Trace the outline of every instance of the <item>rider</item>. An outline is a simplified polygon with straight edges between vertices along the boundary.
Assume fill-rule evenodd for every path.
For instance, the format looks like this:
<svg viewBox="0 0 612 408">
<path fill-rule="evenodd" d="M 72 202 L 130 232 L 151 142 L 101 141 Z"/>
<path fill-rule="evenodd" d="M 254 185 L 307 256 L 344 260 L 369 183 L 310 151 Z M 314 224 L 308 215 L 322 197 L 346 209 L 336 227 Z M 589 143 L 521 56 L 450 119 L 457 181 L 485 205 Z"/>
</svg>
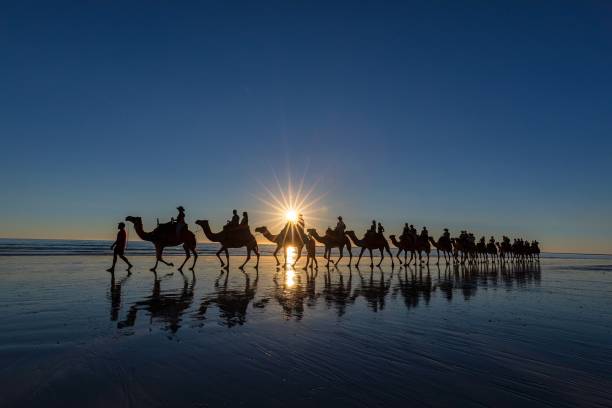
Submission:
<svg viewBox="0 0 612 408">
<path fill-rule="evenodd" d="M 495 243 L 495 239 L 492 235 L 489 240 L 489 243 L 494 245 Z"/>
<path fill-rule="evenodd" d="M 346 226 L 343 221 L 342 215 L 337 217 L 338 221 L 334 231 L 337 235 L 338 236 L 343 236 Z"/>
<path fill-rule="evenodd" d="M 444 230 L 443 237 L 446 242 L 450 242 L 450 234 L 448 228 L 444 228 Z"/>
<path fill-rule="evenodd" d="M 377 225 L 375 220 L 373 220 L 370 228 L 368 232 L 370 232 L 375 233 L 376 231 L 376 227 Z"/>
<path fill-rule="evenodd" d="M 403 230 L 402 236 L 405 237 L 409 235 L 410 233 L 410 227 L 409 229 L 408 223 L 405 223 Z"/>
<path fill-rule="evenodd" d="M 232 226 L 238 226 L 239 224 L 239 218 L 240 218 L 237 213 L 237 211 L 235 208 L 233 211 L 233 215 L 231 219 L 230 224 Z"/>
<path fill-rule="evenodd" d="M 240 226 L 248 226 L 248 213 L 245 211 L 244 210 L 242 219 L 240 223 Z"/>
<path fill-rule="evenodd" d="M 384 228 L 380 222 L 378 222 L 378 231 L 377 231 L 379 235 L 384 233 Z"/>
<path fill-rule="evenodd" d="M 180 207 L 177 207 L 178 212 L 179 212 L 176 219 L 176 237 L 180 237 L 181 234 L 183 229 L 186 225 L 185 220 L 185 210 L 182 206 L 178 206 Z"/>
<path fill-rule="evenodd" d="M 411 233 L 415 236 L 417 235 L 417 231 L 415 227 L 411 224 L 409 228 Z"/>
<path fill-rule="evenodd" d="M 427 241 L 429 237 L 428 235 L 428 231 L 424 225 L 423 227 L 420 236 L 422 240 Z"/>
</svg>

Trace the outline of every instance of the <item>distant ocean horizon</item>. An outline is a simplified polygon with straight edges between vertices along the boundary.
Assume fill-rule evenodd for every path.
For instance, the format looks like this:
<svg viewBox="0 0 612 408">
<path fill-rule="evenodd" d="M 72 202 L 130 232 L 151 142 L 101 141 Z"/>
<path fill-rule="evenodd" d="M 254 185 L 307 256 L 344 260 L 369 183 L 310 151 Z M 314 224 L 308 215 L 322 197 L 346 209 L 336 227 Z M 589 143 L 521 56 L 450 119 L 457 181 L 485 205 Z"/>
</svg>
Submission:
<svg viewBox="0 0 612 408">
<path fill-rule="evenodd" d="M 0 256 L 59 256 L 82 255 L 108 255 L 112 253 L 110 246 L 113 241 L 107 240 L 77 240 L 55 239 L 26 239 L 0 238 Z M 612 258 L 612 254 L 571 253 L 544 252 L 540 255 L 544 258 L 557 259 L 587 259 Z M 129 241 L 125 255 L 135 256 L 144 255 L 153 255 L 153 245 L 147 241 Z M 219 249 L 219 243 L 198 243 L 198 254 L 203 255 L 214 255 Z M 260 255 L 272 255 L 276 246 L 273 244 L 259 243 Z M 167 255 L 181 255 L 185 253 L 180 245 L 176 247 L 169 247 L 164 250 Z M 229 249 L 230 255 L 242 255 L 246 253 L 244 248 Z M 323 246 L 319 245 L 316 250 L 318 255 L 323 255 Z M 431 257 L 436 258 L 436 251 L 432 250 Z M 337 255 L 337 250 L 333 250 L 333 255 Z M 352 255 L 357 255 L 354 250 Z M 394 247 L 392 253 L 395 254 Z"/>
</svg>

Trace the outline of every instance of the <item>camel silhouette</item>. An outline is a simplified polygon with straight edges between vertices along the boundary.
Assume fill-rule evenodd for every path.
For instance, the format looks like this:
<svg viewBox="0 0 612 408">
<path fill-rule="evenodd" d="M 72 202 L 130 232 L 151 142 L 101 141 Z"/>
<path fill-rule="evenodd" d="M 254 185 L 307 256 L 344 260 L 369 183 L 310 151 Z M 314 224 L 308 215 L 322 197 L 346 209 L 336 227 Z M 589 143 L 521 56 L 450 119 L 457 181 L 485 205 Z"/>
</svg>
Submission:
<svg viewBox="0 0 612 408">
<path fill-rule="evenodd" d="M 369 251 L 371 262 L 370 267 L 374 267 L 372 250 L 376 249 L 380 250 L 381 258 L 377 266 L 380 266 L 384 258 L 384 251 L 386 250 L 391 259 L 392 268 L 394 265 L 393 257 L 391 253 L 389 245 L 383 234 L 379 233 L 366 233 L 363 239 L 358 239 L 354 231 L 345 231 L 346 234 L 356 246 L 361 247 L 361 249 L 356 266 L 358 267 L 363 254 L 366 249 Z"/>
<path fill-rule="evenodd" d="M 163 251 L 165 247 L 170 247 L 182 245 L 185 252 L 186 258 L 178 269 L 180 272 L 190 256 L 190 252 L 193 253 L 194 259 L 192 267 L 188 269 L 193 271 L 198 257 L 196 250 L 197 243 L 195 235 L 185 227 L 179 236 L 176 235 L 176 228 L 174 223 L 161 224 L 151 232 L 144 232 L 143 225 L 141 217 L 129 216 L 124 220 L 133 223 L 136 233 L 142 240 L 151 242 L 155 245 L 156 259 L 156 263 L 150 270 L 155 272 L 159 262 L 161 262 L 168 266 L 174 266 L 173 263 L 163 260 Z"/>
<path fill-rule="evenodd" d="M 340 261 L 343 257 L 343 252 L 345 245 L 349 254 L 349 262 L 347 266 L 350 266 L 352 262 L 352 258 L 351 243 L 349 238 L 344 235 L 343 234 L 342 238 L 336 236 L 336 234 L 327 234 L 324 236 L 320 236 L 314 228 L 306 230 L 317 241 L 325 245 L 325 249 L 324 256 L 327 260 L 327 267 L 330 263 L 331 253 L 332 248 L 339 248 L 339 257 L 334 264 L 336 267 Z"/>
<path fill-rule="evenodd" d="M 286 251 L 288 247 L 296 247 L 298 254 L 292 266 L 294 266 L 300 258 L 302 250 L 304 246 L 305 237 L 302 237 L 293 226 L 289 226 L 289 228 L 284 229 L 285 233 L 278 234 L 276 235 L 271 233 L 266 226 L 262 226 L 255 229 L 256 232 L 260 233 L 270 241 L 276 243 L 277 247 L 273 253 L 273 255 L 277 263 L 277 266 L 281 264 L 277 256 L 278 251 L 282 248 L 285 255 L 285 264 L 287 256 Z"/>
<path fill-rule="evenodd" d="M 440 251 L 442 251 L 446 264 L 450 263 L 452 257 L 452 253 L 453 249 L 451 241 L 448 239 L 444 239 L 444 237 L 440 237 L 436 242 L 433 237 L 429 237 L 429 241 L 435 249 L 436 247 L 438 260 L 437 259 L 436 265 L 439 265 L 440 255 Z"/>
<path fill-rule="evenodd" d="M 429 265 L 429 258 L 431 247 L 428 240 L 425 239 L 413 234 L 408 234 L 400 237 L 400 241 L 397 240 L 395 235 L 390 235 L 391 243 L 399 249 L 396 255 L 401 264 L 400 254 L 404 252 L 404 265 L 410 265 L 414 258 L 416 265 L 417 253 L 418 255 L 419 264 L 423 262 L 422 257 L 422 252 L 425 252 L 427 256 L 426 264 Z M 406 261 L 408 251 L 411 254 L 410 259 Z"/>
<path fill-rule="evenodd" d="M 207 220 L 197 220 L 196 224 L 202 227 L 204 233 L 207 239 L 213 242 L 217 242 L 221 243 L 221 247 L 216 254 L 221 263 L 221 266 L 229 270 L 229 257 L 228 248 L 238 248 L 247 247 L 247 258 L 239 268 L 242 270 L 251 258 L 251 250 L 255 253 L 257 260 L 255 268 L 258 268 L 260 256 L 257 243 L 255 237 L 252 235 L 248 226 L 242 226 L 235 228 L 227 228 L 218 233 L 213 233 L 210 228 L 209 221 Z M 226 258 L 226 263 L 224 263 L 220 256 L 221 252 L 225 252 Z"/>
</svg>

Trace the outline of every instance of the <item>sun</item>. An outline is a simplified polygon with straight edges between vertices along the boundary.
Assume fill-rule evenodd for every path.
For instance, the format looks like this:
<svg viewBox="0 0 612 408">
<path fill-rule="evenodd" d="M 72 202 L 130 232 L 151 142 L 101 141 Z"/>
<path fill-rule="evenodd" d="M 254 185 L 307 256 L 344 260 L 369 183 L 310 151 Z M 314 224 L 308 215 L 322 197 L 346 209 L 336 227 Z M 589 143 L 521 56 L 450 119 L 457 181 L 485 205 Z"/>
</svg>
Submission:
<svg viewBox="0 0 612 408">
<path fill-rule="evenodd" d="M 296 190 L 289 174 L 286 187 L 282 187 L 279 179 L 274 174 L 274 180 L 276 183 L 276 188 L 271 188 L 262 182 L 260 184 L 263 195 L 254 195 L 264 206 L 254 211 L 265 216 L 260 222 L 275 231 L 281 230 L 289 224 L 297 224 L 299 222 L 305 226 L 313 227 L 316 222 L 323 220 L 319 216 L 324 214 L 326 209 L 320 206 L 320 202 L 325 194 L 314 196 L 315 190 L 317 183 L 315 183 L 306 188 L 305 183 L 305 176 L 300 180 Z"/>
<path fill-rule="evenodd" d="M 285 216 L 286 220 L 293 223 L 297 222 L 298 218 L 298 214 L 296 210 L 294 209 L 288 209 L 285 214 Z"/>
</svg>

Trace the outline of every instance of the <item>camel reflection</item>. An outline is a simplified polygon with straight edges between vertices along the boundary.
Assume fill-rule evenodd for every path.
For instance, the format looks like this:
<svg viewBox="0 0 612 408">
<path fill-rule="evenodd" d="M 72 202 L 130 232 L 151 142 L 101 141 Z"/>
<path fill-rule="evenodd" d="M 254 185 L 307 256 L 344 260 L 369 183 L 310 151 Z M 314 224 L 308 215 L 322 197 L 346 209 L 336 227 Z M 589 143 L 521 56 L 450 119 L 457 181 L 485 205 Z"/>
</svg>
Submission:
<svg viewBox="0 0 612 408">
<path fill-rule="evenodd" d="M 245 278 L 244 288 L 232 288 L 228 286 L 230 272 L 222 272 L 215 282 L 215 293 L 205 296 L 202 300 L 200 307 L 195 315 L 195 319 L 200 320 L 204 320 L 209 306 L 216 305 L 219 311 L 220 323 L 228 327 L 232 327 L 238 325 L 242 325 L 246 322 L 246 318 L 248 307 L 255 297 L 257 290 L 257 285 L 259 277 L 257 273 L 252 283 L 250 277 L 247 273 L 242 272 Z M 219 283 L 220 279 L 225 274 L 222 284 Z"/>
<path fill-rule="evenodd" d="M 442 273 L 438 268 L 438 275 L 437 286 L 448 301 L 452 301 L 454 293 L 460 291 L 465 301 L 468 301 L 476 295 L 478 288 L 484 288 L 497 289 L 502 283 L 504 289 L 509 291 L 519 288 L 524 288 L 541 282 L 541 266 L 537 263 L 526 263 L 506 264 L 502 263 L 494 265 L 480 264 L 447 266 Z"/>
<path fill-rule="evenodd" d="M 156 274 L 151 295 L 140 301 L 135 302 L 130 306 L 125 320 L 119 322 L 117 326 L 120 328 L 130 327 L 134 326 L 139 310 L 144 310 L 150 315 L 150 322 L 159 321 L 164 325 L 163 329 L 167 330 L 174 334 L 178 331 L 181 326 L 182 315 L 190 306 L 194 298 L 195 275 L 190 283 L 185 275 L 182 275 L 184 281 L 181 289 L 173 291 L 162 291 L 161 286 L 162 279 L 158 279 Z"/>
<path fill-rule="evenodd" d="M 350 301 L 354 302 L 359 296 L 363 296 L 372 311 L 377 312 L 384 309 L 386 301 L 386 297 L 390 290 L 393 277 L 393 268 L 390 274 L 388 274 L 389 278 L 385 281 L 385 273 L 379 268 L 378 278 L 374 279 L 374 269 L 370 268 L 369 280 L 364 278 L 358 267 L 357 269 L 360 279 L 359 285 L 355 290 Z"/>
<path fill-rule="evenodd" d="M 324 281 L 323 296 L 328 309 L 334 306 L 339 317 L 343 316 L 346 312 L 347 305 L 354 303 L 354 298 L 352 295 L 352 273 L 350 269 L 346 281 L 342 273 L 338 273 L 338 281 L 333 280 L 329 269 L 326 270 L 324 277 Z"/>
<path fill-rule="evenodd" d="M 304 304 L 306 303 L 309 307 L 315 305 L 318 297 L 315 287 L 315 279 L 317 275 L 317 271 L 305 271 L 306 279 L 306 284 L 304 284 L 301 274 L 295 271 L 292 266 L 288 265 L 284 271 L 275 274 L 273 280 L 272 298 L 276 300 L 281 307 L 283 316 L 287 320 L 302 320 L 304 313 Z"/>
<path fill-rule="evenodd" d="M 393 298 L 396 298 L 398 294 L 400 294 L 406 307 L 410 309 L 418 306 L 420 301 L 423 300 L 427 306 L 430 302 L 432 294 L 435 290 L 428 266 L 423 272 L 423 267 L 418 266 L 414 268 L 410 267 L 405 268 L 398 273 L 398 281 L 396 285 L 393 289 Z"/>
</svg>

